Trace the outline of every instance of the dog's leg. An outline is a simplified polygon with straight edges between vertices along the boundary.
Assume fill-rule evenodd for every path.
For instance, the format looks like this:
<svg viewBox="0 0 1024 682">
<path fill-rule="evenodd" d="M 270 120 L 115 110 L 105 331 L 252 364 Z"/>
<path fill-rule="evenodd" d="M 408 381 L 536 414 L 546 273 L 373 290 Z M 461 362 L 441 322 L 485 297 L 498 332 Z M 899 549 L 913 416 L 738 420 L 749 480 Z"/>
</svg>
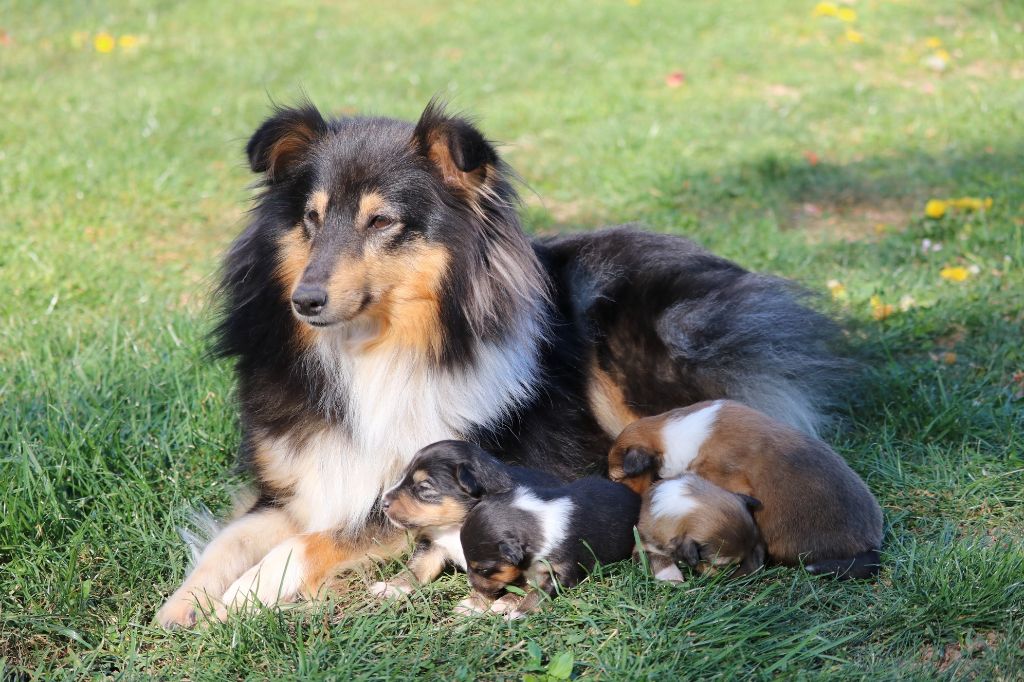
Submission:
<svg viewBox="0 0 1024 682">
<path fill-rule="evenodd" d="M 490 598 L 475 590 L 473 590 L 468 597 L 459 602 L 453 610 L 453 615 L 464 616 L 468 616 L 479 615 L 487 612 L 495 601 Z"/>
<path fill-rule="evenodd" d="M 163 627 L 189 627 L 195 624 L 200 610 L 214 611 L 215 601 L 228 585 L 253 564 L 271 547 L 295 532 L 295 528 L 283 510 L 271 508 L 265 508 L 247 513 L 226 526 L 210 543 L 204 550 L 195 567 L 181 586 L 167 600 L 156 615 L 156 621 Z"/>
<path fill-rule="evenodd" d="M 656 580 L 677 583 L 683 582 L 684 578 L 681 572 L 673 558 L 665 555 L 648 553 L 650 566 Z"/>
<path fill-rule="evenodd" d="M 418 544 L 408 564 L 408 568 L 393 579 L 385 582 L 376 582 L 370 586 L 371 593 L 378 598 L 389 599 L 409 594 L 418 586 L 432 582 L 439 576 L 448 560 L 447 552 L 442 548 L 428 540 L 424 540 Z"/>
</svg>

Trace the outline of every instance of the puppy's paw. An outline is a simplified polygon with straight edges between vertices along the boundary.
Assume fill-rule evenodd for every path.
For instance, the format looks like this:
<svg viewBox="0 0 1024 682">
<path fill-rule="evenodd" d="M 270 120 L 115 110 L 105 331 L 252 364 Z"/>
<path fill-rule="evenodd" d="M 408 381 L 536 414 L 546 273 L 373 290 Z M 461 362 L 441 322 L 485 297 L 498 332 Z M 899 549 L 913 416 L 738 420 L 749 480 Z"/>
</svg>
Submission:
<svg viewBox="0 0 1024 682">
<path fill-rule="evenodd" d="M 513 609 L 504 614 L 503 619 L 509 622 L 521 620 L 525 618 L 528 612 L 521 611 L 517 609 Z"/>
<path fill-rule="evenodd" d="M 392 600 L 402 598 L 410 594 L 413 590 L 413 586 L 406 582 L 400 581 L 384 582 L 382 581 L 371 584 L 369 589 L 372 595 L 381 600 Z"/>
<path fill-rule="evenodd" d="M 166 629 L 189 628 L 193 627 L 197 622 L 198 608 L 195 598 L 191 594 L 181 595 L 174 593 L 157 612 L 155 618 L 157 624 Z"/>
<path fill-rule="evenodd" d="M 453 612 L 454 615 L 466 617 L 469 616 L 476 616 L 481 615 L 487 612 L 489 605 L 483 602 L 481 599 L 471 596 L 462 600 L 454 607 Z"/>
<path fill-rule="evenodd" d="M 519 605 L 523 598 L 519 595 L 509 593 L 494 601 L 490 606 L 489 611 L 498 614 L 506 614 L 514 610 Z"/>
<path fill-rule="evenodd" d="M 679 568 L 674 564 L 670 564 L 657 571 L 654 576 L 657 581 L 665 581 L 675 583 L 680 583 L 684 582 L 684 578 Z"/>
</svg>

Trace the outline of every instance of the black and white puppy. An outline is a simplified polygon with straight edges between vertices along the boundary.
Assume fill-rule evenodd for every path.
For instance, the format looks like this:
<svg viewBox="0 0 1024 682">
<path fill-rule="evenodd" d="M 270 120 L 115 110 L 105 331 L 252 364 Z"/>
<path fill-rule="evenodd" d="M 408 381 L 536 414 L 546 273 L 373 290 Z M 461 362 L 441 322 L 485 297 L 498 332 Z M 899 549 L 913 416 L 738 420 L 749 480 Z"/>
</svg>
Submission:
<svg viewBox="0 0 1024 682">
<path fill-rule="evenodd" d="M 538 606 L 544 594 L 553 595 L 557 586 L 573 587 L 598 563 L 605 564 L 630 558 L 634 545 L 633 529 L 639 517 L 641 498 L 624 485 L 596 477 L 587 477 L 559 487 L 517 485 L 514 490 L 489 496 L 480 502 L 467 517 L 460 533 L 470 582 L 475 592 L 463 605 L 466 609 L 508 611 L 508 618 L 518 618 Z M 529 591 L 521 601 L 503 596 L 510 585 Z"/>
<path fill-rule="evenodd" d="M 413 531 L 415 539 L 415 548 L 406 571 L 389 581 L 373 583 L 371 590 L 376 596 L 388 598 L 410 593 L 416 586 L 432 582 L 449 563 L 465 570 L 466 566 L 459 535 L 464 519 L 484 496 L 512 490 L 516 485 L 539 486 L 559 486 L 561 479 L 539 470 L 505 464 L 475 444 L 463 441 L 446 440 L 432 444 L 418 451 L 398 484 L 383 496 L 381 506 L 386 516 L 395 526 Z"/>
</svg>

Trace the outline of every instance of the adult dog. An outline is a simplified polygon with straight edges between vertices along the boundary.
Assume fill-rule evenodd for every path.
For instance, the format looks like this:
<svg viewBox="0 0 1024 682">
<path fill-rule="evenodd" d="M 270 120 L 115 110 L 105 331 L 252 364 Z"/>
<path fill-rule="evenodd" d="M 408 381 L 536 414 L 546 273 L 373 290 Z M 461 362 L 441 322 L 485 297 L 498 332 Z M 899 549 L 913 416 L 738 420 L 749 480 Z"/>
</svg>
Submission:
<svg viewBox="0 0 1024 682">
<path fill-rule="evenodd" d="M 246 145 L 249 163 L 262 180 L 250 223 L 226 255 L 222 285 L 224 312 L 218 332 L 220 353 L 236 360 L 242 434 L 240 463 L 253 479 L 259 499 L 209 542 L 186 581 L 162 606 L 156 618 L 163 626 L 192 625 L 199 606 L 215 608 L 221 616 L 255 598 L 266 605 L 315 594 L 333 573 L 393 538 L 376 505 L 419 447 L 455 437 L 476 442 L 510 462 L 537 467 L 567 478 L 602 470 L 611 441 L 630 420 L 713 398 L 732 397 L 810 432 L 840 363 L 827 348 L 836 330 L 827 319 L 799 304 L 800 292 L 783 280 L 746 271 L 686 240 L 625 227 L 532 241 L 521 231 L 511 173 L 476 126 L 432 101 L 417 123 L 366 117 L 326 119 L 311 105 L 277 109 Z"/>
</svg>

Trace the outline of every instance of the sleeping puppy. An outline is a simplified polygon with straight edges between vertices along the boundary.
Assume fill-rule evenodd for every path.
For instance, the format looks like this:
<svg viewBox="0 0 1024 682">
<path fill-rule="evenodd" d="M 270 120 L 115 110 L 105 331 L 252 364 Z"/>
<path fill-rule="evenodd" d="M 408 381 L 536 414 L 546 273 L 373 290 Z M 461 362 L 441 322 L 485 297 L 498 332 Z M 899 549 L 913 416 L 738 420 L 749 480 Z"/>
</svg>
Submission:
<svg viewBox="0 0 1024 682">
<path fill-rule="evenodd" d="M 638 529 L 656 579 L 679 582 L 684 579 L 676 563 L 684 563 L 700 572 L 713 572 L 734 564 L 733 575 L 747 575 L 762 566 L 765 559 L 765 549 L 751 512 L 761 508 L 760 502 L 754 498 L 729 492 L 693 474 L 684 474 L 679 477 L 655 482 L 643 497 Z"/>
<path fill-rule="evenodd" d="M 627 487 L 602 478 L 586 477 L 560 487 L 517 486 L 513 491 L 489 496 L 479 503 L 466 519 L 460 534 L 470 582 L 476 593 L 467 601 L 495 611 L 510 610 L 506 617 L 516 619 L 538 606 L 545 594 L 553 595 L 557 586 L 574 587 L 598 562 L 609 563 L 630 558 L 634 544 L 633 528 L 639 516 L 640 498 Z M 504 596 L 509 586 L 528 590 L 522 601 Z"/>
<path fill-rule="evenodd" d="M 466 566 L 459 537 L 460 528 L 467 514 L 484 496 L 510 490 L 517 484 L 545 486 L 557 486 L 562 482 L 559 478 L 538 470 L 504 464 L 475 444 L 447 439 L 425 447 L 416 454 L 399 483 L 382 497 L 381 508 L 395 526 L 415 532 L 415 548 L 408 564 L 408 569 L 391 581 L 374 583 L 370 590 L 378 597 L 388 598 L 410 593 L 416 586 L 434 581 L 448 563 L 465 570 Z"/>
<path fill-rule="evenodd" d="M 724 400 L 701 403 L 635 421 L 624 429 L 609 454 L 609 476 L 642 494 L 657 477 L 673 478 L 689 471 L 733 493 L 741 493 L 760 500 L 762 507 L 752 512 L 771 561 L 786 565 L 803 565 L 808 572 L 847 578 L 868 578 L 878 573 L 883 524 L 882 512 L 870 489 L 830 446 L 737 402 Z"/>
</svg>

